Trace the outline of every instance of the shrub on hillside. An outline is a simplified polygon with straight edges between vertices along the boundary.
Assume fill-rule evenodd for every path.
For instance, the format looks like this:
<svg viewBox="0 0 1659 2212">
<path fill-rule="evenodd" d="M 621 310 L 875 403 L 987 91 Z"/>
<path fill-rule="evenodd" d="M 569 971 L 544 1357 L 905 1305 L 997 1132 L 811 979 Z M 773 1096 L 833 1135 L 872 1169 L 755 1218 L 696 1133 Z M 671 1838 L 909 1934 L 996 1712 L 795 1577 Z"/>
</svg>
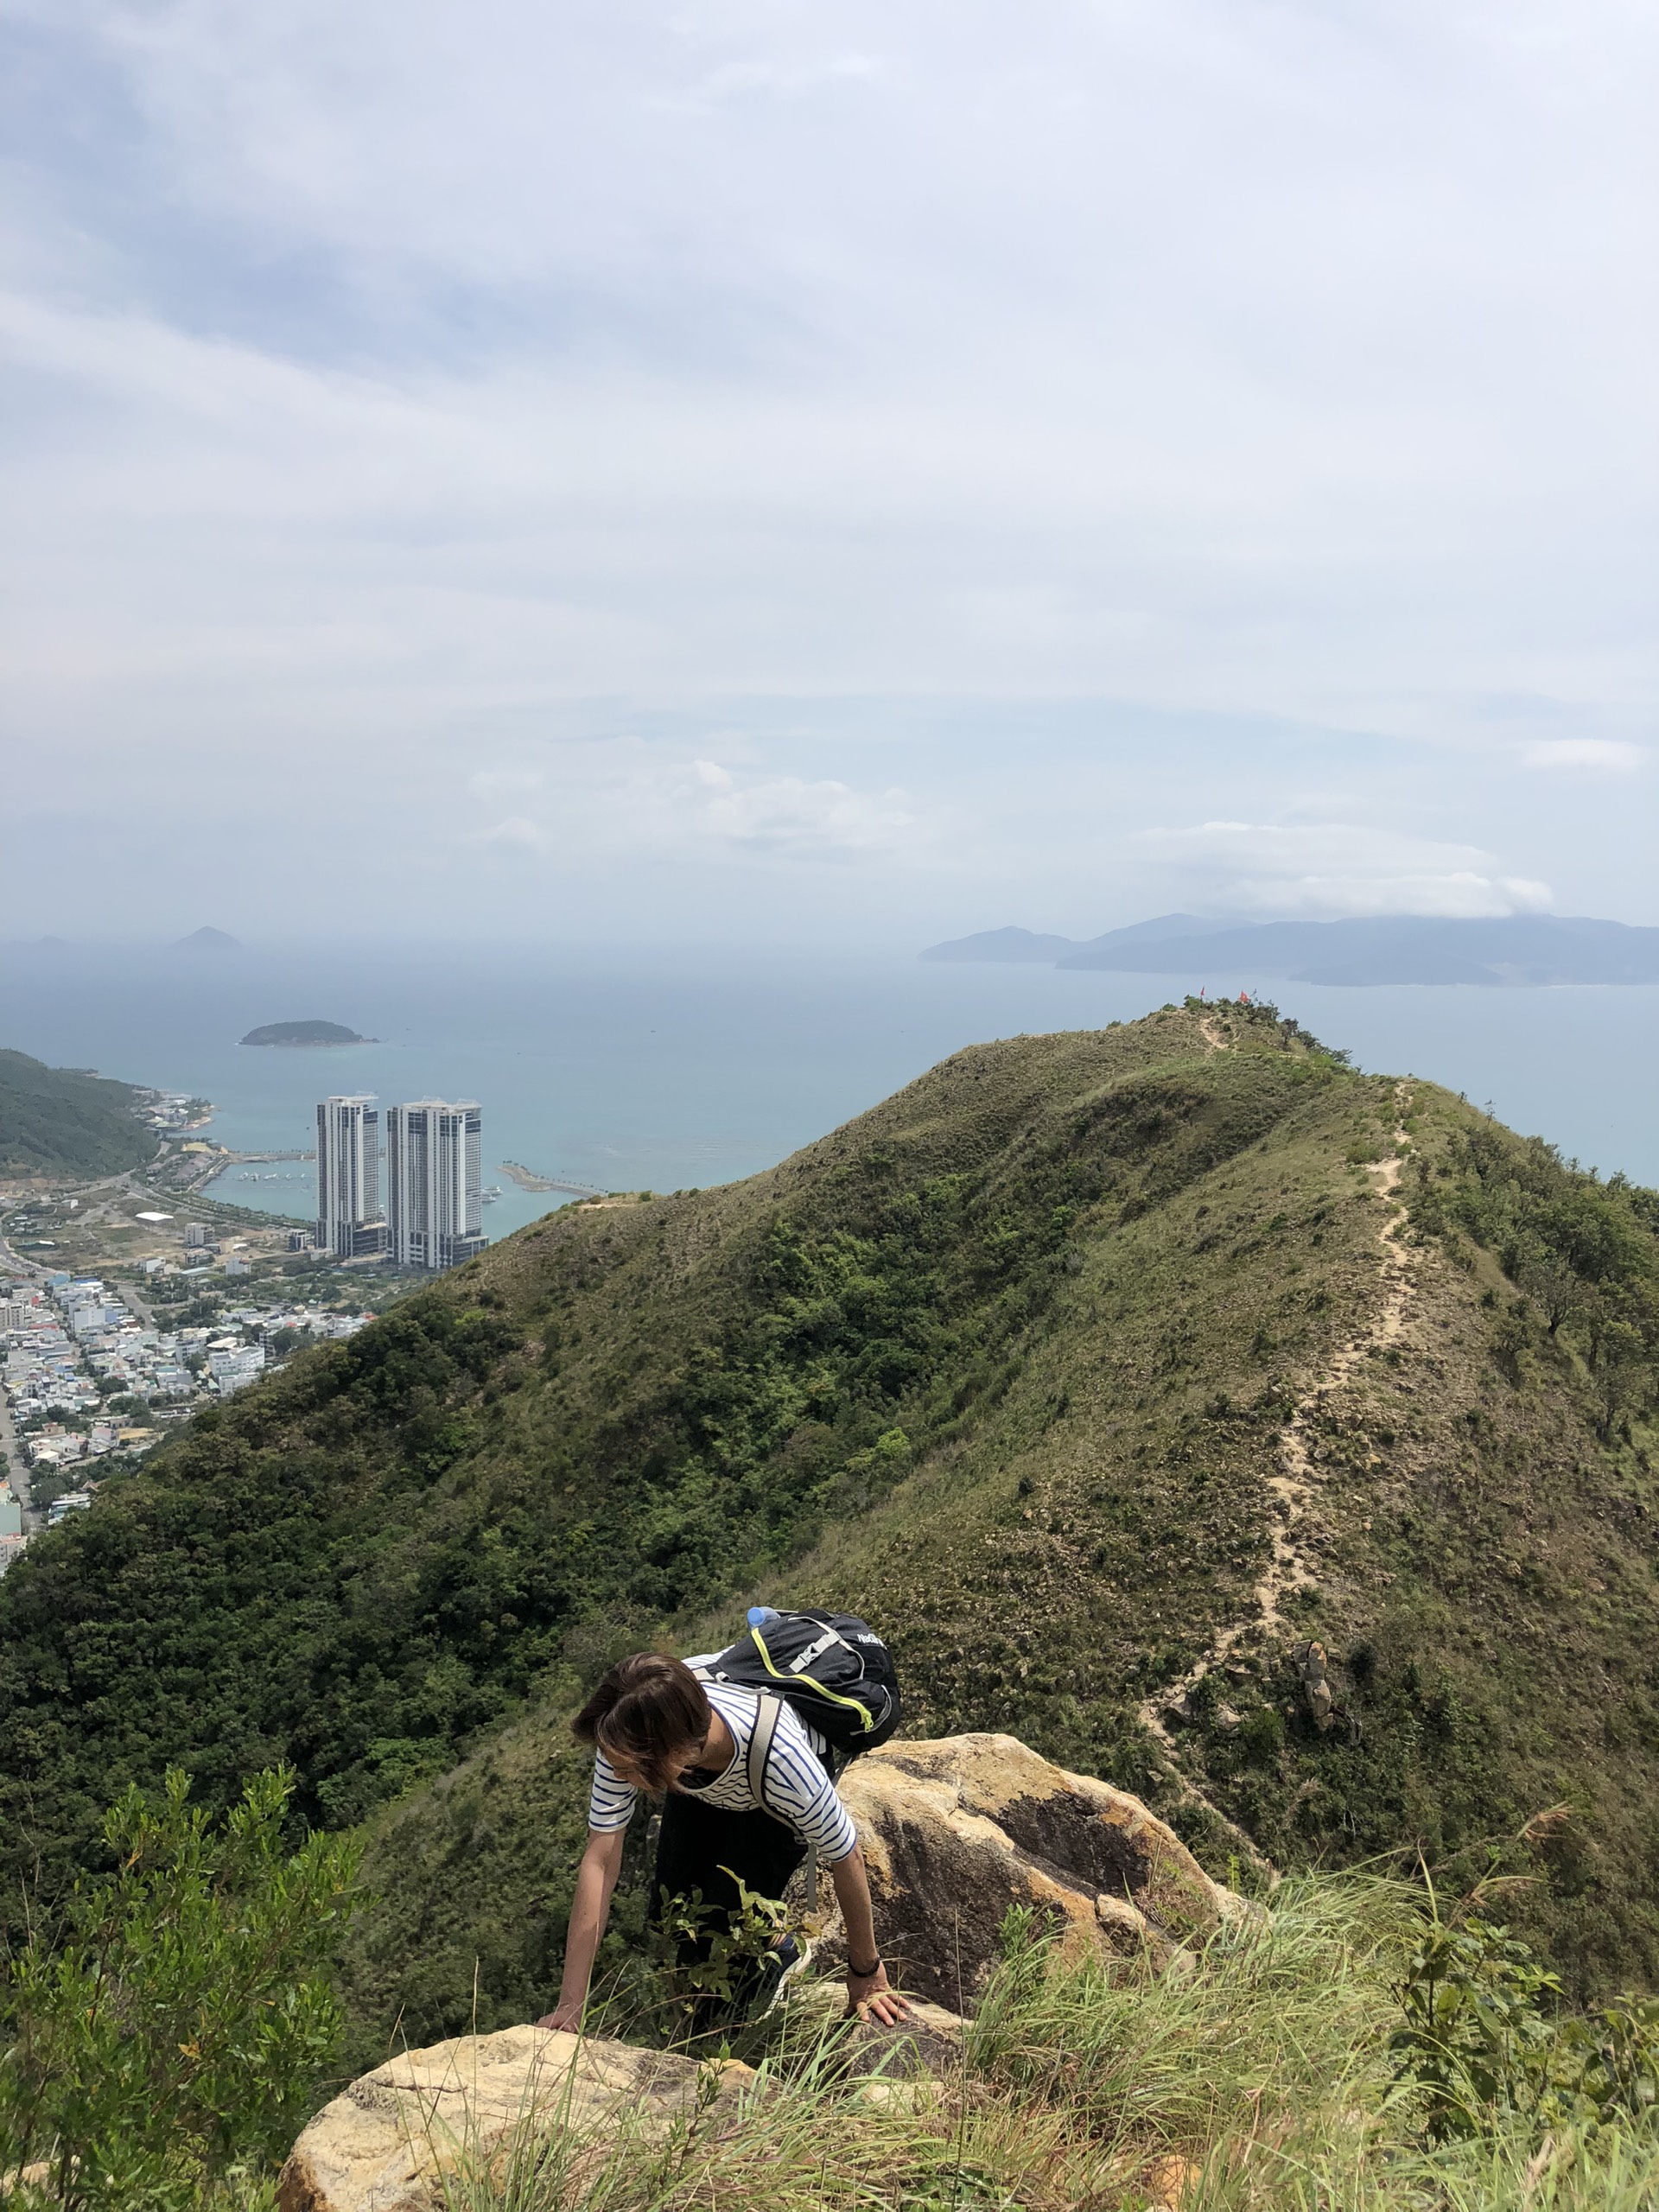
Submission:
<svg viewBox="0 0 1659 2212">
<path fill-rule="evenodd" d="M 1400 1992 L 1403 2018 L 1390 2040 L 1398 2080 L 1420 2104 L 1425 2133 L 1434 2143 L 1497 2139 L 1509 2132 L 1645 2127 L 1659 2116 L 1659 1999 L 1624 1996 L 1577 2015 L 1560 2012 L 1561 1980 L 1507 1930 L 1471 1911 L 1443 1919 L 1434 1912 L 1411 1957 Z"/>
<path fill-rule="evenodd" d="M 289 1853 L 282 1835 L 293 1776 L 280 1770 L 258 1776 L 220 1827 L 188 1803 L 188 1777 L 169 1770 L 159 1805 L 132 1788 L 106 1815 L 103 1835 L 118 1871 L 75 1893 L 60 1943 L 37 1936 L 6 1962 L 0 1999 L 0 2177 L 24 2177 L 6 2196 L 17 2212 L 50 2205 L 67 2212 L 177 2212 L 213 2202 L 217 2190 L 251 2180 L 284 2156 L 338 2041 L 339 2010 L 321 1961 L 334 1937 L 356 1871 L 358 1850 L 347 1839 L 315 1835 Z"/>
</svg>

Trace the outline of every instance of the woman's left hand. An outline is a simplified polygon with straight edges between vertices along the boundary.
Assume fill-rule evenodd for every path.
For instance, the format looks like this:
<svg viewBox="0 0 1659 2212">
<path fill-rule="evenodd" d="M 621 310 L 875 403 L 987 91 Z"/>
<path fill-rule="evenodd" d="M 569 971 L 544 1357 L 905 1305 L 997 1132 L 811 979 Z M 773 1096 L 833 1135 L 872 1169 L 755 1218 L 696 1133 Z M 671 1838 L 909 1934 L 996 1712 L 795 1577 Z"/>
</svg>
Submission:
<svg viewBox="0 0 1659 2212">
<path fill-rule="evenodd" d="M 856 1976 L 849 1971 L 847 1977 L 849 2006 L 861 2018 L 884 2024 L 895 2024 L 907 2017 L 911 2009 L 906 1999 L 890 1986 L 884 1966 L 879 1964 L 874 1975 Z"/>
</svg>

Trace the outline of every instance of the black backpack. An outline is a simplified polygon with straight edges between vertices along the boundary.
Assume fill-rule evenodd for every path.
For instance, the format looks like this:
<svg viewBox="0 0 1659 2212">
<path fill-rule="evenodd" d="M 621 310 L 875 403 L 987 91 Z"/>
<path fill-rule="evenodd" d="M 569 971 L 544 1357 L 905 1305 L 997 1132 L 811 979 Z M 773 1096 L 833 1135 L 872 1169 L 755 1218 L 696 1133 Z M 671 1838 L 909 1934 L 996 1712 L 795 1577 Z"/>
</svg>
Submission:
<svg viewBox="0 0 1659 2212">
<path fill-rule="evenodd" d="M 772 1700 L 785 1702 L 831 1745 L 833 1775 L 854 1758 L 886 1743 L 900 1724 L 902 1709 L 894 1662 L 887 1646 L 862 1619 L 849 1614 L 809 1610 L 785 1611 L 755 1606 L 750 1610 L 748 1635 L 697 1670 L 705 1680 L 732 1684 L 761 1695 L 763 1715 Z M 762 1771 L 773 1728 L 769 1725 L 755 1732 Z M 758 1796 L 760 1775 L 751 1771 Z"/>
</svg>

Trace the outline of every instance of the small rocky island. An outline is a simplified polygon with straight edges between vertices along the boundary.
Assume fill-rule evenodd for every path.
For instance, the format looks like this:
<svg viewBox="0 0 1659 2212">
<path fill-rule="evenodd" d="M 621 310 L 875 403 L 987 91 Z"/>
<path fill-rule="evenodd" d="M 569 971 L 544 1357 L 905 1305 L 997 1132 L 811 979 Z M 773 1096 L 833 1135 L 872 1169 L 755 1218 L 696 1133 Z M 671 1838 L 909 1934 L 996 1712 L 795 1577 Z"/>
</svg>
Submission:
<svg viewBox="0 0 1659 2212">
<path fill-rule="evenodd" d="M 375 1042 L 341 1025 L 320 1020 L 271 1023 L 252 1029 L 240 1041 L 244 1046 L 304 1047 L 346 1046 Z"/>
</svg>

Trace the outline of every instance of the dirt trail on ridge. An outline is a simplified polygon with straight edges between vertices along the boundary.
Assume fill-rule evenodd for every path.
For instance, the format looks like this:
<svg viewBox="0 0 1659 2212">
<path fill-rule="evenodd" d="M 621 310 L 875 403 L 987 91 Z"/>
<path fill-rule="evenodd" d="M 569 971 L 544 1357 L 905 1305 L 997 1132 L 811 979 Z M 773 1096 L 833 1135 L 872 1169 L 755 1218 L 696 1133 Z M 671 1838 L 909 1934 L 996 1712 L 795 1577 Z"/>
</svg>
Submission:
<svg viewBox="0 0 1659 2212">
<path fill-rule="evenodd" d="M 1398 1344 L 1404 1338 L 1416 1287 L 1401 1233 L 1408 1217 L 1395 1195 L 1410 1143 L 1404 1123 L 1411 1100 L 1404 1083 L 1396 1085 L 1393 1154 L 1369 1168 L 1383 1214 L 1377 1233 L 1381 1300 L 1370 1325 L 1337 1349 L 1325 1370 L 1302 1391 L 1281 1434 L 1278 1469 L 1265 1484 L 1274 1516 L 1269 1557 L 1253 1590 L 1249 1611 L 1217 1631 L 1209 1647 L 1183 1675 L 1160 1688 L 1140 1705 L 1137 1715 L 1165 1755 L 1166 1772 L 1185 1802 L 1200 1805 L 1215 1817 L 1260 1868 L 1274 1872 L 1253 1840 L 1216 1806 L 1181 1769 L 1168 1716 L 1205 1677 L 1230 1661 L 1243 1643 L 1288 1639 L 1294 1633 L 1282 1610 L 1286 1601 L 1316 1582 L 1312 1543 L 1316 1488 L 1322 1478 L 1315 1466 L 1314 1426 L 1370 1354 Z M 1213 1050 L 1227 1049 L 1208 1020 L 1200 1026 Z"/>
</svg>

